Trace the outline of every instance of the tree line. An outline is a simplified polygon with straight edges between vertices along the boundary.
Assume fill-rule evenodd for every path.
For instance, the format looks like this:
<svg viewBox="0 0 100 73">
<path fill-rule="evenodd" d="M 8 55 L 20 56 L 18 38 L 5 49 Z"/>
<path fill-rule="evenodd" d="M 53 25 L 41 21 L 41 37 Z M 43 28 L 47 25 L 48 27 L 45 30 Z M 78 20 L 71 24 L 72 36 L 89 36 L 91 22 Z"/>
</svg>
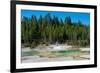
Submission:
<svg viewBox="0 0 100 73">
<path fill-rule="evenodd" d="M 22 17 L 21 22 L 21 41 L 24 46 L 28 46 L 33 48 L 34 47 L 40 44 L 47 44 L 45 45 L 53 44 L 57 42 L 61 44 L 65 43 L 70 45 L 77 46 L 89 46 L 90 44 L 90 29 L 89 25 L 87 25 L 83 24 L 80 20 L 77 22 L 72 22 L 72 21 L 70 16 L 67 16 L 63 19 L 59 18 L 56 16 L 51 16 L 49 13 L 44 16 L 41 15 L 41 16 L 37 18 L 35 15 L 33 15 L 29 18 L 30 17 Z"/>
</svg>

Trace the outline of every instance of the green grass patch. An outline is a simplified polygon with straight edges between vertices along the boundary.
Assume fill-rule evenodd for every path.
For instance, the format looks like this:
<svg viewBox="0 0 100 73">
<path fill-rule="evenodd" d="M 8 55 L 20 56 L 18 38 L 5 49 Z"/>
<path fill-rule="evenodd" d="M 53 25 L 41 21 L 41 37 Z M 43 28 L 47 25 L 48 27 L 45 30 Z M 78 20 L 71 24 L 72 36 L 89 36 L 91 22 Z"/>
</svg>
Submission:
<svg viewBox="0 0 100 73">
<path fill-rule="evenodd" d="M 32 50 L 32 55 L 36 55 L 40 53 L 39 52 L 34 50 L 33 52 Z"/>
<path fill-rule="evenodd" d="M 40 53 L 37 51 L 29 51 L 27 52 L 22 52 L 22 56 L 29 56 L 38 55 Z"/>
<path fill-rule="evenodd" d="M 73 50 L 75 49 L 70 49 L 72 50 L 67 50 L 53 51 L 43 51 L 45 52 L 41 51 L 39 51 L 33 50 L 28 52 L 24 52 L 23 51 L 22 56 L 36 56 L 34 55 L 45 57 L 52 57 L 50 56 L 55 57 L 62 57 L 72 55 L 80 54 L 82 52 L 78 49 Z"/>
<path fill-rule="evenodd" d="M 80 50 L 63 50 L 61 51 L 52 51 L 52 54 L 55 54 L 57 56 L 64 56 L 77 54 L 81 53 Z"/>
<path fill-rule="evenodd" d="M 22 56 L 29 56 L 33 55 L 31 51 L 27 52 L 22 52 Z"/>
</svg>

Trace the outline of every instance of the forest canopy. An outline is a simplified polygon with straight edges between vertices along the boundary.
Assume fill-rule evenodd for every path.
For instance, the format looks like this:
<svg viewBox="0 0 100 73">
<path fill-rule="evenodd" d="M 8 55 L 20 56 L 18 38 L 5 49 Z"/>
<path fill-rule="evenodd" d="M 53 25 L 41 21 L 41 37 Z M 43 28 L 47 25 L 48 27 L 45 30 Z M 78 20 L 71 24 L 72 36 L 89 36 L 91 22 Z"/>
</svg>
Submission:
<svg viewBox="0 0 100 73">
<path fill-rule="evenodd" d="M 44 44 L 48 45 L 51 44 L 55 44 L 56 42 L 60 44 L 64 44 L 62 43 L 68 44 L 74 46 L 80 46 L 85 47 L 90 45 L 90 25 L 86 25 L 81 22 L 80 20 L 77 22 L 72 22 L 72 20 L 70 16 L 67 16 L 63 19 L 60 18 L 56 16 L 52 16 L 48 13 L 44 16 L 41 15 L 38 19 L 35 15 L 33 15 L 30 17 L 31 18 L 23 16 L 21 20 L 21 41 L 24 46 L 27 46 L 33 48 L 40 44 Z"/>
</svg>

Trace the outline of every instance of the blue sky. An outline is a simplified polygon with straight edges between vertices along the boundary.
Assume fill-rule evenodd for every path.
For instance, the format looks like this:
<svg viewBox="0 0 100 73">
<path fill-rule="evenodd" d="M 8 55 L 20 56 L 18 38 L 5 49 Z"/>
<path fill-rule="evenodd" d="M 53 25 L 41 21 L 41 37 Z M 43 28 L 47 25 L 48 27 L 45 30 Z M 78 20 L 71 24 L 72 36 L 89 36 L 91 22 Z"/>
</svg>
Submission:
<svg viewBox="0 0 100 73">
<path fill-rule="evenodd" d="M 29 17 L 29 18 L 33 15 L 35 15 L 38 19 L 40 16 L 40 15 L 44 16 L 48 13 L 50 13 L 51 16 L 57 16 L 58 18 L 65 19 L 66 16 L 70 16 L 73 23 L 74 22 L 78 22 L 79 19 L 83 24 L 88 25 L 90 25 L 90 13 L 78 12 L 67 12 L 53 11 L 46 11 L 32 10 L 21 10 L 21 16 Z"/>
</svg>

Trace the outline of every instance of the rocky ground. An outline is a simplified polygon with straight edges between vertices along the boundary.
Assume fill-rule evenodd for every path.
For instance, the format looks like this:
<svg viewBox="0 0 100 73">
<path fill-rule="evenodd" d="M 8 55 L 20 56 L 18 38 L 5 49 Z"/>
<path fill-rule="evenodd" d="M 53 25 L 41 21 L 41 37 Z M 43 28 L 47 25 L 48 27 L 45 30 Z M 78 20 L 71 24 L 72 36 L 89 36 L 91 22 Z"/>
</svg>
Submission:
<svg viewBox="0 0 100 73">
<path fill-rule="evenodd" d="M 22 48 L 22 55 L 21 59 L 22 63 L 36 62 L 40 62 L 53 61 L 63 61 L 67 60 L 65 61 L 72 60 L 89 60 L 90 58 L 90 51 L 89 53 L 90 49 L 91 48 L 79 48 L 73 47 L 69 45 L 62 44 L 60 45 L 51 45 L 47 46 L 43 45 L 40 45 L 32 49 L 28 48 L 30 47 L 24 48 L 26 47 Z"/>
</svg>

